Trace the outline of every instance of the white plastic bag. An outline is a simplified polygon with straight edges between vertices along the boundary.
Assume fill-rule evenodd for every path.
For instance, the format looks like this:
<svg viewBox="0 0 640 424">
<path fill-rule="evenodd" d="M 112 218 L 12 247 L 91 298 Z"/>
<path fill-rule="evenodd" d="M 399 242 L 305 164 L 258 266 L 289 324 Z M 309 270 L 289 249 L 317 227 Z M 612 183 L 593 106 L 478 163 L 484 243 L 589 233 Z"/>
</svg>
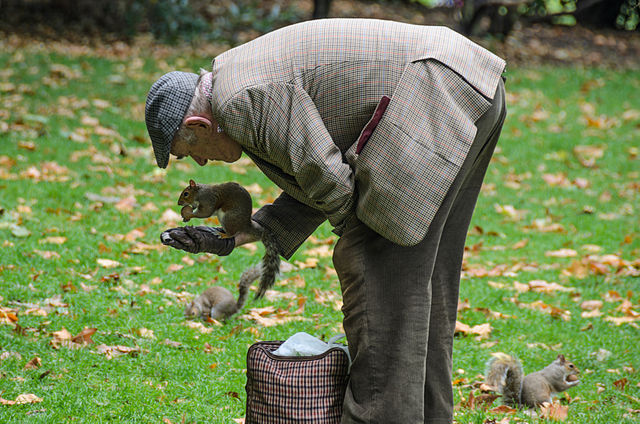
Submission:
<svg viewBox="0 0 640 424">
<path fill-rule="evenodd" d="M 337 342 L 337 340 L 341 339 L 345 336 L 342 334 L 332 337 L 329 342 L 325 342 L 304 332 L 299 332 L 288 338 L 279 348 L 272 352 L 273 355 L 282 356 L 312 356 L 320 354 L 332 348 L 337 347 L 342 349 L 349 355 L 348 350 L 346 346 Z"/>
</svg>

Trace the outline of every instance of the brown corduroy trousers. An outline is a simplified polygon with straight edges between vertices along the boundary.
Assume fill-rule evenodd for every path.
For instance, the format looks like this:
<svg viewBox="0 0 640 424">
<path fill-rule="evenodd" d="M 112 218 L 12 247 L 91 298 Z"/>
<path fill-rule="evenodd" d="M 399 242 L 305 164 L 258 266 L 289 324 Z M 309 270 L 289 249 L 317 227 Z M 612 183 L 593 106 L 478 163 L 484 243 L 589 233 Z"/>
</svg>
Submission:
<svg viewBox="0 0 640 424">
<path fill-rule="evenodd" d="M 333 259 L 341 284 L 343 295 L 344 326 L 352 359 L 351 376 L 345 399 L 342 423 L 393 424 L 451 423 L 453 415 L 453 397 L 451 380 L 453 338 L 456 319 L 461 267 L 466 236 L 481 185 L 500 133 L 506 114 L 504 84 L 500 81 L 492 106 L 476 123 L 477 133 L 466 160 L 431 224 L 424 240 L 415 246 L 405 247 L 392 243 L 370 229 L 355 218 L 351 219 L 335 248 Z"/>
</svg>

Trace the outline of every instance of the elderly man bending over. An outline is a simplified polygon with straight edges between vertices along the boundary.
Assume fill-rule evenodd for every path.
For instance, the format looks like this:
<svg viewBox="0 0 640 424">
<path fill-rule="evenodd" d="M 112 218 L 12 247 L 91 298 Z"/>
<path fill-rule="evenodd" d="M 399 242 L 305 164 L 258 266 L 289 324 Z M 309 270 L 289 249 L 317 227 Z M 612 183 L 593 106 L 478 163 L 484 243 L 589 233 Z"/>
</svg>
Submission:
<svg viewBox="0 0 640 424">
<path fill-rule="evenodd" d="M 253 214 L 254 225 L 269 229 L 277 238 L 282 256 L 289 258 L 318 225 L 327 219 L 340 237 L 332 256 L 344 296 L 344 327 L 353 361 L 342 423 L 451 423 L 453 412 L 451 377 L 453 336 L 455 325 L 461 265 L 466 234 L 485 173 L 505 119 L 503 60 L 448 28 L 411 25 L 389 21 L 358 19 L 329 19 L 306 22 L 279 29 L 215 57 L 211 71 L 199 75 L 174 71 L 163 76 L 151 88 L 146 103 L 146 121 L 158 166 L 166 168 L 171 154 L 179 158 L 190 156 L 201 166 L 210 160 L 235 161 L 244 153 L 283 191 L 279 198 Z M 190 252 L 230 253 L 236 245 L 256 241 L 242 233 L 234 239 L 218 239 L 204 227 L 184 227 L 165 231 L 165 243 Z"/>
</svg>

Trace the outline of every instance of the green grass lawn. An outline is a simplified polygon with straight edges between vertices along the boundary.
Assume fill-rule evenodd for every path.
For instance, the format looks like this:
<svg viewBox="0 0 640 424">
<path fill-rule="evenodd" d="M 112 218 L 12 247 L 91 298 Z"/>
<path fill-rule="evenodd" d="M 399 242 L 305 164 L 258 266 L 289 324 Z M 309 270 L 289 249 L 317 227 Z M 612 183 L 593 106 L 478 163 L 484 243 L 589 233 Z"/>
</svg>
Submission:
<svg viewBox="0 0 640 424">
<path fill-rule="evenodd" d="M 60 46 L 32 43 L 20 46 L 4 41 L 0 58 L 0 398 L 12 402 L 21 394 L 35 394 L 42 402 L 0 406 L 0 422 L 201 422 L 228 423 L 244 416 L 246 348 L 258 340 L 279 340 L 301 330 L 326 339 L 341 331 L 340 290 L 330 259 L 333 238 L 327 224 L 291 258 L 293 269 L 285 273 L 267 300 L 249 301 L 242 313 L 221 325 L 190 323 L 183 318 L 184 301 L 213 283 L 233 289 L 243 269 L 259 260 L 262 250 L 238 249 L 229 257 L 192 255 L 160 246 L 159 235 L 163 229 L 179 225 L 177 197 L 190 178 L 203 182 L 237 181 L 252 188 L 255 208 L 273 200 L 279 192 L 246 158 L 237 164 L 200 167 L 190 160 L 173 163 L 166 172 L 156 167 L 144 125 L 144 100 L 150 84 L 166 70 L 208 68 L 210 57 L 183 57 L 161 49 L 63 50 Z M 528 414 L 491 411 L 500 401 L 486 408 L 470 404 L 469 395 L 480 396 L 479 381 L 491 352 L 504 351 L 521 359 L 527 372 L 540 369 L 562 352 L 582 370 L 580 385 L 559 396 L 572 423 L 631 423 L 640 420 L 640 292 L 638 288 L 640 269 L 640 75 L 633 71 L 549 67 L 508 71 L 509 114 L 470 229 L 461 290 L 459 321 L 472 327 L 489 323 L 489 334 L 457 334 L 454 349 L 456 418 L 459 423 L 528 422 Z M 86 329 L 95 329 L 85 345 L 68 340 Z"/>
</svg>

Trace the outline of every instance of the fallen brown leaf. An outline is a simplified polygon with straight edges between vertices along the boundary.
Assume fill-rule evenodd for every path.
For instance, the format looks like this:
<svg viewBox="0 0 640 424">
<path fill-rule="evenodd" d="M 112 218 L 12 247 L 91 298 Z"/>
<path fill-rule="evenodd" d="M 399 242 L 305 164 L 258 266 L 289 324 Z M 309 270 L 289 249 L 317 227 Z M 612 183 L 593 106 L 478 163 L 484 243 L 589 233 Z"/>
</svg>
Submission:
<svg viewBox="0 0 640 424">
<path fill-rule="evenodd" d="M 634 317 L 609 317 L 611 316 L 603 318 L 606 321 L 611 322 L 618 326 L 622 325 L 623 324 L 628 324 L 638 329 L 638 325 L 634 322 L 636 321 L 640 319 L 640 318 Z"/>
<path fill-rule="evenodd" d="M 247 250 L 251 253 L 255 253 L 258 249 L 258 247 L 253 243 L 249 243 L 238 246 Z"/>
<path fill-rule="evenodd" d="M 117 261 L 109 259 L 104 259 L 100 258 L 96 260 L 97 263 L 104 268 L 113 268 L 117 267 L 121 265 L 121 263 Z"/>
<path fill-rule="evenodd" d="M 67 241 L 67 238 L 62 236 L 52 236 L 39 240 L 39 243 L 45 243 L 61 245 Z"/>
<path fill-rule="evenodd" d="M 178 348 L 182 347 L 182 343 L 180 342 L 173 341 L 168 339 L 165 339 L 159 343 L 170 347 Z"/>
<path fill-rule="evenodd" d="M 598 317 L 603 315 L 603 313 L 598 309 L 591 309 L 593 310 L 584 311 L 581 313 L 581 317 L 584 318 L 593 318 Z"/>
<path fill-rule="evenodd" d="M 466 335 L 477 335 L 476 340 L 481 340 L 486 338 L 490 335 L 492 328 L 490 324 L 488 323 L 477 325 L 472 327 L 459 321 L 456 321 L 455 333 L 460 333 Z"/>
<path fill-rule="evenodd" d="M 550 404 L 545 402 L 541 407 L 541 412 L 540 417 L 542 418 L 560 421 L 565 421 L 568 416 L 568 406 L 564 406 L 558 403 L 554 403 Z"/>
<path fill-rule="evenodd" d="M 213 328 L 207 327 L 203 324 L 199 322 L 191 321 L 187 321 L 184 325 L 195 330 L 199 331 L 200 333 L 207 334 L 213 332 Z"/>
<path fill-rule="evenodd" d="M 308 256 L 315 256 L 324 258 L 328 257 L 331 257 L 333 253 L 333 248 L 331 245 L 327 244 L 322 244 L 320 245 L 312 248 L 305 251 L 304 254 Z"/>
<path fill-rule="evenodd" d="M 312 268 L 316 268 L 319 260 L 318 258 L 310 257 L 309 257 L 303 262 L 299 261 L 295 261 L 295 265 L 300 269 Z"/>
<path fill-rule="evenodd" d="M 269 327 L 284 324 L 293 321 L 308 321 L 311 319 L 297 315 L 294 315 L 289 311 L 281 309 L 276 310 L 272 305 L 264 308 L 254 308 L 249 310 L 248 314 L 242 315 L 241 318 L 255 321 L 259 325 L 265 327 Z"/>
<path fill-rule="evenodd" d="M 115 204 L 114 207 L 121 212 L 130 212 L 132 211 L 139 206 L 135 197 L 136 196 L 127 196 Z"/>
<path fill-rule="evenodd" d="M 549 232 L 555 232 L 562 233 L 566 232 L 566 231 L 563 225 L 559 223 L 554 223 L 550 218 L 546 217 L 546 218 L 535 219 L 531 224 L 523 227 L 524 229 L 531 230 L 539 231 L 544 233 Z"/>
<path fill-rule="evenodd" d="M 226 393 L 226 395 L 232 398 L 240 400 L 240 397 L 238 393 L 233 391 L 230 391 Z"/>
<path fill-rule="evenodd" d="M 494 204 L 494 210 L 501 215 L 505 216 L 511 220 L 517 221 L 522 219 L 526 215 L 528 211 L 524 210 L 519 210 L 511 205 L 506 205 Z"/>
<path fill-rule="evenodd" d="M 136 293 L 136 295 L 140 296 L 144 296 L 148 294 L 152 294 L 156 293 L 156 291 L 150 288 L 150 286 L 146 284 L 142 284 L 140 287 L 140 288 Z"/>
<path fill-rule="evenodd" d="M 248 192 L 253 195 L 258 195 L 262 194 L 264 190 L 259 184 L 255 183 L 252 184 L 245 187 Z"/>
<path fill-rule="evenodd" d="M 550 315 L 555 318 L 559 318 L 565 321 L 571 321 L 571 312 L 545 303 L 539 300 L 529 303 L 519 301 L 516 297 L 510 299 L 513 303 L 520 307 L 528 309 L 535 310 L 546 313 Z"/>
<path fill-rule="evenodd" d="M 489 410 L 488 412 L 494 413 L 505 414 L 513 414 L 517 412 L 517 409 L 510 407 L 506 405 L 500 405 Z"/>
<path fill-rule="evenodd" d="M 169 272 L 175 272 L 180 270 L 184 268 L 184 265 L 176 264 L 171 264 L 167 267 L 166 271 Z"/>
<path fill-rule="evenodd" d="M 599 300 L 585 300 L 580 304 L 581 309 L 586 310 L 594 310 L 602 308 L 603 304 L 603 302 Z"/>
<path fill-rule="evenodd" d="M 35 249 L 34 252 L 40 256 L 44 259 L 48 260 L 49 259 L 56 258 L 60 258 L 60 254 L 54 251 L 43 251 Z"/>
<path fill-rule="evenodd" d="M 482 393 L 476 396 L 472 391 L 467 400 L 461 402 L 461 406 L 468 409 L 482 409 L 486 410 L 500 395 L 492 393 Z"/>
<path fill-rule="evenodd" d="M 569 292 L 573 292 L 575 289 L 571 287 L 566 287 L 561 285 L 554 282 L 549 283 L 543 280 L 533 280 L 528 283 L 530 290 L 534 292 L 549 293 L 556 291 Z"/>
<path fill-rule="evenodd" d="M 289 278 L 285 279 L 282 280 L 276 283 L 279 286 L 292 286 L 295 288 L 305 288 L 306 286 L 306 282 L 303 277 L 298 274 Z"/>
<path fill-rule="evenodd" d="M 627 378 L 622 378 L 612 383 L 618 389 L 622 391 L 627 386 L 629 382 Z"/>
<path fill-rule="evenodd" d="M 561 249 L 553 251 L 549 251 L 545 252 L 545 256 L 550 257 L 564 258 L 577 256 L 577 252 L 576 251 L 572 249 L 568 249 L 564 248 L 565 249 Z"/>
<path fill-rule="evenodd" d="M 139 237 L 144 237 L 145 233 L 142 231 L 138 229 L 134 229 L 124 235 L 123 239 L 128 242 L 132 242 L 136 241 Z"/>
<path fill-rule="evenodd" d="M 529 240 L 530 239 L 522 239 L 511 246 L 511 248 L 515 250 L 523 248 L 528 244 Z"/>
<path fill-rule="evenodd" d="M 65 292 L 75 292 L 77 289 L 74 284 L 70 281 L 61 284 L 61 289 Z"/>
<path fill-rule="evenodd" d="M 467 310 L 471 309 L 469 300 L 467 299 L 461 300 L 463 299 L 459 299 L 458 302 L 457 311 L 459 312 Z"/>
<path fill-rule="evenodd" d="M 341 310 L 343 304 L 342 297 L 338 292 L 329 290 L 322 290 L 317 288 L 313 288 L 314 296 L 314 300 L 324 306 L 331 306 L 334 310 L 339 311 Z"/>
<path fill-rule="evenodd" d="M 168 226 L 174 226 L 178 223 L 182 221 L 182 218 L 180 214 L 175 211 L 171 209 L 166 209 L 161 216 L 159 220 L 162 223 Z"/>
<path fill-rule="evenodd" d="M 569 187 L 571 184 L 565 173 L 560 172 L 555 174 L 542 174 L 542 178 L 549 186 L 556 187 Z"/>
<path fill-rule="evenodd" d="M 631 308 L 635 307 L 634 306 L 631 301 L 627 299 L 623 299 L 621 304 L 615 309 L 616 311 L 621 312 L 626 316 L 636 318 L 640 317 L 640 313 Z"/>
<path fill-rule="evenodd" d="M 74 349 L 81 347 L 71 341 L 72 337 L 73 337 L 71 333 L 63 327 L 61 330 L 53 332 L 52 335 L 53 337 L 49 344 L 55 349 L 59 349 L 61 347 L 66 347 Z"/>
<path fill-rule="evenodd" d="M 0 307 L 0 324 L 13 324 L 17 322 L 18 318 L 14 310 L 2 307 Z"/>
<path fill-rule="evenodd" d="M 36 356 L 35 357 L 25 364 L 24 369 L 37 369 L 41 367 L 42 366 L 42 362 L 40 357 Z"/>
<path fill-rule="evenodd" d="M 12 406 L 10 405 L 28 404 L 39 403 L 43 401 L 43 399 L 33 394 L 22 394 L 17 396 L 15 400 L 7 400 L 0 397 L 0 404 L 5 405 Z"/>
<path fill-rule="evenodd" d="M 155 339 L 156 337 L 153 330 L 152 330 L 145 328 L 141 328 L 135 331 L 140 337 L 141 337 L 149 339 Z"/>
<path fill-rule="evenodd" d="M 133 348 L 125 346 L 119 345 L 109 346 L 102 344 L 95 347 L 96 351 L 101 354 L 105 355 L 107 359 L 111 359 L 115 357 L 127 354 L 135 356 L 141 352 L 141 349 L 137 347 Z"/>
</svg>

